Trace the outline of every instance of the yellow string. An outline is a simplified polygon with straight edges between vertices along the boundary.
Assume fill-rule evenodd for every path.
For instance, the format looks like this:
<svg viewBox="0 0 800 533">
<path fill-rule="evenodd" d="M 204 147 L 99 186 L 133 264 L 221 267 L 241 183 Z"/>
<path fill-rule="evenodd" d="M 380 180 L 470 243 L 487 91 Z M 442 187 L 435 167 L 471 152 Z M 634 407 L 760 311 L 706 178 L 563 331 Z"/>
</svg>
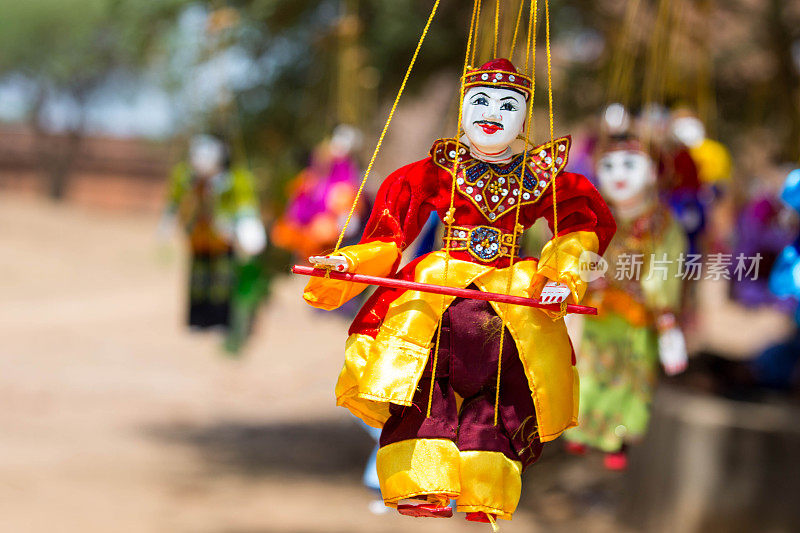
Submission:
<svg viewBox="0 0 800 533">
<path fill-rule="evenodd" d="M 497 58 L 497 53 L 499 33 L 500 4 L 500 0 L 496 0 L 495 5 L 494 33 L 493 48 L 493 55 L 492 59 Z"/>
<path fill-rule="evenodd" d="M 644 83 L 644 93 L 643 97 L 644 109 L 651 104 L 663 102 L 663 87 L 665 79 L 662 71 L 667 69 L 669 49 L 669 37 L 667 29 L 670 25 L 671 13 L 671 0 L 660 0 L 648 58 Z M 645 129 L 643 142 L 648 148 L 652 142 L 652 132 Z"/>
<path fill-rule="evenodd" d="M 636 22 L 641 0 L 630 0 L 625 15 L 623 30 L 617 44 L 617 49 L 612 60 L 611 76 L 608 93 L 610 101 L 618 101 L 627 107 L 630 102 L 632 72 L 636 57 L 636 49 L 635 42 L 638 37 Z"/>
<path fill-rule="evenodd" d="M 516 47 L 516 43 L 518 34 L 519 27 L 524 9 L 524 7 L 526 0 L 520 0 L 520 3 L 515 25 L 511 46 L 508 54 L 508 58 L 513 61 L 513 58 Z"/>
<path fill-rule="evenodd" d="M 676 37 L 676 29 L 686 27 L 689 9 L 687 9 L 682 0 L 674 0 L 670 6 L 670 15 L 666 32 L 668 38 L 665 51 L 663 73 L 664 71 L 664 79 L 662 93 L 662 103 L 667 101 L 667 96 L 678 96 L 682 98 L 688 98 L 690 94 L 688 89 L 689 85 L 684 79 L 682 75 L 678 76 L 679 69 L 681 66 L 671 59 L 681 52 L 680 47 L 680 41 Z"/>
<path fill-rule="evenodd" d="M 552 78 L 552 61 L 551 46 L 550 25 L 549 0 L 545 0 L 546 51 L 547 63 L 548 96 L 549 112 L 549 129 L 551 148 L 551 160 L 550 165 L 553 212 L 553 230 L 554 238 L 558 237 L 558 213 L 557 208 L 556 177 L 556 164 L 555 160 L 557 155 L 554 144 L 554 112 Z M 555 268 L 556 272 L 560 274 L 559 263 L 559 247 L 555 246 L 554 254 Z M 560 313 L 553 319 L 554 321 L 563 318 L 566 314 L 566 299 L 562 304 Z"/>
<path fill-rule="evenodd" d="M 713 136 L 716 128 L 716 94 L 713 88 L 713 72 L 714 68 L 711 54 L 710 43 L 711 30 L 710 26 L 711 16 L 711 1 L 703 0 L 700 4 L 701 16 L 698 22 L 701 28 L 697 32 L 701 51 L 698 55 L 697 80 L 697 110 L 698 116 L 705 125 L 709 136 Z"/>
<path fill-rule="evenodd" d="M 406 85 L 416 61 L 423 43 L 426 37 L 439 5 L 440 0 L 435 0 L 433 7 L 425 25 L 406 72 L 378 141 L 352 204 L 346 220 L 337 240 L 335 247 L 332 253 L 335 254 L 339 249 L 358 203 L 384 139 Z"/>
<path fill-rule="evenodd" d="M 460 83 L 458 106 L 458 119 L 456 131 L 456 153 L 451 174 L 451 186 L 449 207 L 444 220 L 445 224 L 445 236 L 450 236 L 453 222 L 456 180 L 460 155 L 460 131 L 463 113 L 463 104 L 465 88 L 464 84 L 470 57 L 474 51 L 473 47 L 477 21 L 480 7 L 480 0 L 474 0 L 467 45 Z M 447 306 L 446 296 L 443 295 L 436 334 L 430 387 L 426 412 L 426 418 L 431 417 L 431 407 L 435 383 L 436 369 L 438 365 L 438 357 L 443 319 Z M 450 248 L 450 238 L 444 238 L 445 264 L 443 275 L 443 285 L 447 286 L 449 270 Z"/>
<path fill-rule="evenodd" d="M 526 57 L 524 71 L 529 73 L 532 82 L 531 91 L 528 102 L 527 117 L 528 130 L 533 131 L 533 114 L 535 90 L 536 30 L 538 22 L 538 0 L 532 0 L 530 6 L 526 44 Z M 501 323 L 498 360 L 496 380 L 496 389 L 494 409 L 494 420 L 493 425 L 497 426 L 499 419 L 499 406 L 502 363 L 508 304 L 502 304 Z M 522 200 L 518 199 L 515 208 L 515 218 L 513 238 L 505 293 L 510 295 L 515 264 L 514 260 L 517 241 L 523 229 L 519 222 Z M 524 135 L 525 140 L 522 163 L 518 182 L 521 188 L 527 167 L 528 152 L 531 144 L 528 135 Z"/>
<path fill-rule="evenodd" d="M 473 43 L 469 63 L 474 66 L 476 61 L 477 39 L 481 14 L 482 0 L 477 0 L 476 4 L 477 7 L 474 6 L 475 12 L 475 19 L 470 31 L 473 32 Z M 459 126 L 460 129 L 460 123 Z"/>
</svg>

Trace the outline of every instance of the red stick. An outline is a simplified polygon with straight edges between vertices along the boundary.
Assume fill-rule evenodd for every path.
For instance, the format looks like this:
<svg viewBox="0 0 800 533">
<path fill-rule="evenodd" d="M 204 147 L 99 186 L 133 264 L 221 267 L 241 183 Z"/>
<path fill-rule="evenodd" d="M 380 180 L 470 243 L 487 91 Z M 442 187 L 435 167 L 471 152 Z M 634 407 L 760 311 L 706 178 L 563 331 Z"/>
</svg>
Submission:
<svg viewBox="0 0 800 533">
<path fill-rule="evenodd" d="M 561 308 L 560 304 L 543 304 L 539 300 L 522 297 L 462 288 L 449 287 L 403 280 L 331 271 L 329 275 L 330 279 L 359 283 L 412 290 L 458 297 L 520 305 L 553 311 L 560 312 Z M 294 265 L 291 271 L 296 274 L 318 277 L 325 277 L 327 270 L 308 266 Z M 568 313 L 596 315 L 598 310 L 592 307 L 569 304 L 566 309 Z"/>
</svg>

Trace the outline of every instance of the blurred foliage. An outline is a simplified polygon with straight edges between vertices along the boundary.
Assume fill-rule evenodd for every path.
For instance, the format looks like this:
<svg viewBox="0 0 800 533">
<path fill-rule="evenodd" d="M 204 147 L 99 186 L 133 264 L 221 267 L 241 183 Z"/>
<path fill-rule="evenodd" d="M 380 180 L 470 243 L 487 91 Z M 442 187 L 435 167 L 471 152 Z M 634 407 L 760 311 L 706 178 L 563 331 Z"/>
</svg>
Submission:
<svg viewBox="0 0 800 533">
<path fill-rule="evenodd" d="M 792 53 L 800 56 L 800 5 L 779 0 L 733 0 L 724 2 L 708 0 L 643 0 L 633 28 L 627 31 L 622 22 L 632 2 L 620 0 L 565 0 L 552 3 L 552 28 L 557 116 L 570 124 L 593 116 L 614 97 L 609 92 L 614 64 L 620 58 L 631 62 L 629 87 L 623 99 L 635 109 L 647 102 L 644 87 L 649 81 L 658 86 L 656 102 L 698 108 L 713 134 L 732 144 L 749 140 L 742 136 L 770 125 L 769 151 L 785 160 L 800 157 L 800 78 Z M 254 57 L 275 57 L 270 77 L 238 95 L 249 152 L 266 155 L 271 161 L 285 158 L 288 168 L 297 163 L 334 126 L 336 102 L 331 93 L 337 59 L 337 20 L 345 6 L 356 7 L 360 21 L 359 39 L 365 67 L 376 71 L 375 99 L 364 98 L 364 107 L 372 105 L 363 126 L 369 139 L 384 121 L 385 108 L 372 102 L 387 102 L 397 89 L 432 4 L 430 0 L 309 1 L 305 0 L 241 0 L 229 2 L 240 10 L 246 23 L 252 26 L 245 43 Z M 443 0 L 406 93 L 411 97 L 433 73 L 441 71 L 459 73 L 466 41 L 470 1 Z M 488 33 L 494 2 L 483 1 L 482 33 Z M 653 46 L 659 29 L 664 31 L 662 56 L 653 56 Z M 538 74 L 544 80 L 543 34 L 540 30 Z M 660 3 L 666 2 L 671 11 L 669 21 L 657 20 Z M 517 8 L 517 0 L 503 0 L 504 9 Z"/>
<path fill-rule="evenodd" d="M 3 2 L 0 13 L 0 77 L 10 75 L 18 76 L 25 80 L 33 93 L 27 111 L 27 121 L 37 136 L 37 161 L 48 183 L 50 195 L 55 198 L 62 198 L 84 131 L 85 107 L 94 90 L 114 73 L 120 71 L 137 72 L 147 65 L 151 50 L 165 29 L 172 25 L 176 15 L 186 2 L 182 0 L 164 0 L 157 2 L 133 0 L 35 0 L 19 2 Z M 49 102 L 67 99 L 76 111 L 72 120 L 65 123 L 63 135 L 54 136 L 44 127 L 42 115 Z"/>
<path fill-rule="evenodd" d="M 188 3 L 184 0 L 141 1 L 137 0 L 35 0 L 27 2 L 3 2 L 0 14 L 0 73 L 14 72 L 24 75 L 42 84 L 43 89 L 67 90 L 74 96 L 82 96 L 115 69 L 142 67 L 146 61 L 151 47 L 170 25 L 183 5 Z"/>
<path fill-rule="evenodd" d="M 335 82 L 340 55 L 337 27 L 344 3 L 336 0 L 316 1 L 243 0 L 229 3 L 240 9 L 251 31 L 242 31 L 243 39 L 239 42 L 254 56 L 275 64 L 269 78 L 237 95 L 247 153 L 261 157 L 265 165 L 275 170 L 271 180 L 273 199 L 280 199 L 283 184 L 305 162 L 312 147 L 330 133 L 337 121 L 337 99 L 331 87 Z M 358 1 L 359 36 L 364 86 L 350 97 L 362 101 L 364 120 L 360 125 L 367 133 L 367 144 L 373 142 L 373 133 L 379 129 L 385 119 L 382 109 L 374 105 L 374 101 L 391 98 L 397 90 L 432 4 L 424 0 Z M 455 2 L 444 1 L 436 23 L 428 37 L 415 73 L 409 84 L 409 94 L 414 94 L 433 71 L 441 69 L 457 70 L 453 57 L 462 56 L 466 44 L 462 33 L 470 15 Z M 370 79 L 372 73 L 377 73 L 377 79 Z M 367 97 L 372 91 L 377 98 Z"/>
<path fill-rule="evenodd" d="M 181 15 L 194 7 L 211 14 L 223 8 L 236 10 L 236 21 L 223 35 L 201 35 L 206 47 L 203 60 L 232 47 L 250 59 L 256 80 L 231 88 L 230 102 L 206 114 L 204 128 L 227 131 L 256 168 L 269 170 L 273 198 L 278 198 L 281 184 L 303 164 L 311 148 L 331 131 L 337 119 L 337 96 L 333 89 L 342 54 L 340 26 L 342 12 L 357 13 L 359 22 L 356 34 L 361 88 L 353 96 L 362 107 L 362 124 L 369 145 L 384 119 L 385 105 L 397 89 L 432 4 L 432 0 L 129 0 L 39 0 L 24 2 L 3 2 L 0 24 L 0 75 L 19 72 L 38 82 L 44 99 L 47 90 L 66 91 L 79 100 L 112 71 L 143 72 L 155 63 L 167 61 L 182 44 L 174 39 Z M 800 156 L 800 77 L 792 55 L 800 56 L 800 3 L 777 0 L 675 0 L 667 52 L 663 60 L 653 62 L 651 52 L 659 0 L 641 0 L 642 14 L 634 35 L 627 35 L 622 21 L 633 0 L 565 0 L 551 3 L 557 116 L 570 123 L 594 115 L 611 97 L 608 90 L 616 57 L 632 58 L 630 89 L 625 97 L 633 107 L 641 105 L 648 72 L 656 72 L 665 102 L 708 107 L 711 127 L 730 143 L 739 136 L 767 125 L 781 145 L 774 150 L 784 158 Z M 465 0 L 443 0 L 407 90 L 411 99 L 433 73 L 444 71 L 456 75 L 463 59 L 471 3 Z M 178 72 L 170 87 L 193 83 L 192 72 Z M 488 28 L 495 2 L 483 1 L 484 28 Z M 504 9 L 517 9 L 518 0 L 503 0 Z M 540 76 L 544 57 L 539 56 Z"/>
</svg>

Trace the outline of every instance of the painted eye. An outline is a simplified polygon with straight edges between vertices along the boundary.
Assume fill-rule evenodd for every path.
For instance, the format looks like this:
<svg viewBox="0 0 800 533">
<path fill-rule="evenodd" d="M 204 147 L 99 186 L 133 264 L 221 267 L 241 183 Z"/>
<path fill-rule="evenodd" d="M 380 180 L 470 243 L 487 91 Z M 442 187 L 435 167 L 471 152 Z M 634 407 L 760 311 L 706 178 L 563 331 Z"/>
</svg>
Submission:
<svg viewBox="0 0 800 533">
<path fill-rule="evenodd" d="M 626 170 L 633 170 L 635 167 L 635 161 L 632 159 L 626 159 L 624 163 Z"/>
<path fill-rule="evenodd" d="M 472 101 L 473 105 L 477 105 L 488 106 L 488 100 L 484 97 L 479 97 L 475 99 Z"/>
<path fill-rule="evenodd" d="M 518 109 L 510 102 L 506 102 L 504 103 L 503 103 L 500 109 L 504 111 L 515 111 Z"/>
</svg>

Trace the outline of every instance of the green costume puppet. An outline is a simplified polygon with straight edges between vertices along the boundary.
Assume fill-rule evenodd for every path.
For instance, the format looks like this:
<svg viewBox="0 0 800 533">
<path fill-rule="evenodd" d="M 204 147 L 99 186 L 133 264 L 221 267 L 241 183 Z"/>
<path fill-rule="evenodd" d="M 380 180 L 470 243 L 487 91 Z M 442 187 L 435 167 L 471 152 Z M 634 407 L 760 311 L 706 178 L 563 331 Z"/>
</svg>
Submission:
<svg viewBox="0 0 800 533">
<path fill-rule="evenodd" d="M 188 162 L 177 164 L 170 178 L 168 204 L 162 224 L 162 231 L 174 225 L 176 218 L 184 229 L 188 239 L 191 259 L 190 268 L 188 325 L 200 329 L 220 327 L 226 330 L 236 326 L 237 319 L 248 319 L 237 316 L 236 308 L 232 304 L 242 272 L 248 272 L 248 259 L 263 251 L 266 243 L 265 232 L 260 218 L 253 176 L 247 169 L 231 166 L 228 147 L 218 138 L 207 135 L 198 135 L 191 140 Z"/>
<path fill-rule="evenodd" d="M 600 154 L 597 171 L 600 189 L 614 213 L 618 228 L 605 255 L 610 268 L 589 285 L 585 301 L 599 310 L 597 317 L 586 317 L 576 350 L 581 381 L 579 426 L 565 434 L 571 452 L 581 453 L 589 446 L 607 452 L 606 466 L 611 469 L 623 469 L 626 465 L 625 445 L 641 438 L 647 429 L 659 358 L 668 374 L 678 373 L 685 368 L 687 360 L 685 342 L 676 320 L 682 293 L 681 256 L 687 249 L 686 236 L 679 224 L 657 200 L 655 189 L 655 165 L 636 138 L 615 138 Z"/>
</svg>

